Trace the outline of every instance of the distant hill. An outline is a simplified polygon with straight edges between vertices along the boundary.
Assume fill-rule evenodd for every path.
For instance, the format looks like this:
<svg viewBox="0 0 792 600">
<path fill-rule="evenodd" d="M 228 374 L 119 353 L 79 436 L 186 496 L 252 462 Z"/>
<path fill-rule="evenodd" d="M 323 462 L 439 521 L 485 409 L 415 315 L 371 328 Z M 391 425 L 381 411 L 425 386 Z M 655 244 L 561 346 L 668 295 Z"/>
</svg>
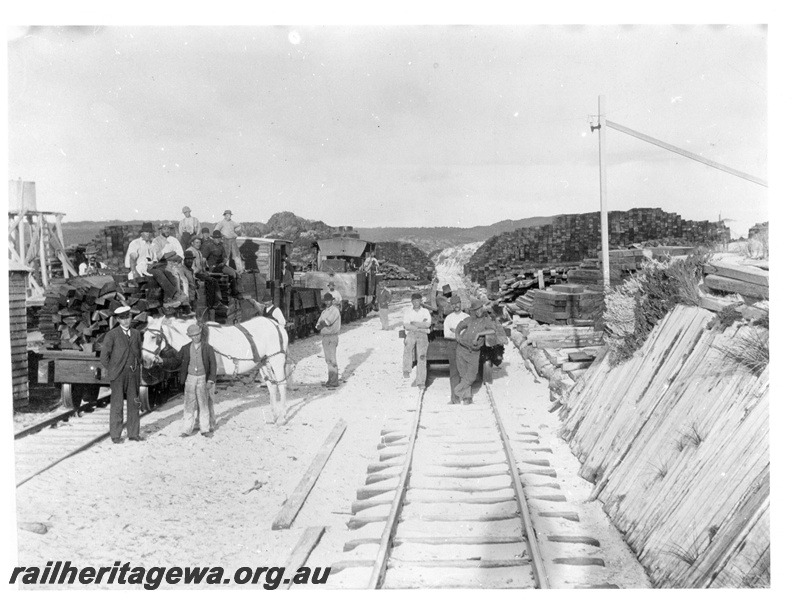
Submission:
<svg viewBox="0 0 792 600">
<path fill-rule="evenodd" d="M 361 238 L 372 242 L 396 241 L 413 243 L 427 254 L 434 254 L 446 248 L 476 242 L 484 241 L 494 236 L 526 227 L 546 225 L 552 222 L 556 217 L 532 217 L 527 219 L 501 221 L 490 225 L 467 228 L 449 227 L 405 227 L 357 228 Z M 281 212 L 273 215 L 267 223 L 255 222 L 243 223 L 246 235 L 257 237 L 274 237 L 295 241 L 295 251 L 297 255 L 303 254 L 314 240 L 328 238 L 336 228 L 323 222 L 302 218 L 290 212 Z M 109 225 L 138 225 L 143 221 L 115 221 L 65 221 L 62 225 L 66 244 L 88 244 Z M 213 229 L 214 223 L 203 223 L 203 225 Z M 154 221 L 155 228 L 159 222 Z"/>
<path fill-rule="evenodd" d="M 522 228 L 550 224 L 556 217 L 533 217 L 517 220 L 506 220 L 485 226 L 477 226 L 469 228 L 447 227 L 395 227 L 373 228 L 358 228 L 361 238 L 374 242 L 389 241 L 404 241 L 413 243 L 428 254 L 432 255 L 446 248 L 476 242 L 484 241 L 496 235 Z"/>
</svg>

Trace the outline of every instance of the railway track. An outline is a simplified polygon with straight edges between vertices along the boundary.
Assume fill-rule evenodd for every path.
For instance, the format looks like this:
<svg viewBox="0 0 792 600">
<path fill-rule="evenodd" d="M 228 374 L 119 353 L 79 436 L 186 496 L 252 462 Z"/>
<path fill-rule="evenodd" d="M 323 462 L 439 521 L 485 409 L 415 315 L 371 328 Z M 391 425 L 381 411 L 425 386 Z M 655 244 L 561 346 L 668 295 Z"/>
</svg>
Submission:
<svg viewBox="0 0 792 600">
<path fill-rule="evenodd" d="M 16 488 L 63 461 L 74 456 L 109 437 L 109 389 L 105 394 L 101 394 L 97 402 L 87 404 L 94 410 L 86 413 L 84 405 L 80 410 L 68 409 L 20 431 L 16 433 L 14 446 L 15 456 Z M 145 423 L 144 418 L 157 410 L 155 409 L 141 412 L 141 429 Z M 168 402 L 166 397 L 160 403 Z"/>
<path fill-rule="evenodd" d="M 505 427 L 490 386 L 485 384 L 472 405 L 448 405 L 447 381 L 441 380 L 418 395 L 413 415 L 387 425 L 381 433 L 379 462 L 369 465 L 365 485 L 358 490 L 348 526 L 354 533 L 344 546 L 345 558 L 332 566 L 331 577 L 339 587 L 398 588 L 486 588 L 615 587 L 602 580 L 604 561 L 597 554 L 600 542 L 575 530 L 578 514 L 567 507 L 551 464 L 552 450 L 542 446 L 541 433 L 516 422 Z"/>
</svg>

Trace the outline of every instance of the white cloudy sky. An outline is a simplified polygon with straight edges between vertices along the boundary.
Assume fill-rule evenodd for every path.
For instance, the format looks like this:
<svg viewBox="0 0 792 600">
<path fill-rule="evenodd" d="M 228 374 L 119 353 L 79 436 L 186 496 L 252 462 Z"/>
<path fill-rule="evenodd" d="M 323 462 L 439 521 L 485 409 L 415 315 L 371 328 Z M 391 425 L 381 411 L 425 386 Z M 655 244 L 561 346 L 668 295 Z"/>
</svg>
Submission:
<svg viewBox="0 0 792 600">
<path fill-rule="evenodd" d="M 182 205 L 189 204 L 201 220 L 217 219 L 229 207 L 240 221 L 266 221 L 273 213 L 286 210 L 333 225 L 380 226 L 472 226 L 500 220 L 599 210 L 598 138 L 588 127 L 600 94 L 606 96 L 606 115 L 613 121 L 767 181 L 768 82 L 765 26 L 449 26 L 327 26 L 30 28 L 13 30 L 9 44 L 9 178 L 36 181 L 38 209 L 64 211 L 70 220 L 179 218 Z M 692 220 L 727 218 L 735 235 L 768 218 L 768 189 L 607 129 L 609 208 L 658 207 Z"/>
</svg>

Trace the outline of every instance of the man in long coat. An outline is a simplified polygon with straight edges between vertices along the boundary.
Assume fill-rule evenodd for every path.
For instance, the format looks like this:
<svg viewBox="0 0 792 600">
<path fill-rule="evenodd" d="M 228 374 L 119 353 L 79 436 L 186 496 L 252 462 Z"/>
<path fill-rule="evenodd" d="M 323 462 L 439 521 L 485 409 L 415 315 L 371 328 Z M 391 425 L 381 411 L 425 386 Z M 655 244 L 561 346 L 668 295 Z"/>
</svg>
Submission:
<svg viewBox="0 0 792 600">
<path fill-rule="evenodd" d="M 111 393 L 110 412 L 110 435 L 113 442 L 117 444 L 123 443 L 122 435 L 124 410 L 123 403 L 125 395 L 127 403 L 127 434 L 130 441 L 143 441 L 139 429 L 140 425 L 139 414 L 138 389 L 141 381 L 141 336 L 139 331 L 131 328 L 131 312 L 129 306 L 122 306 L 113 311 L 119 325 L 108 332 L 103 339 L 100 360 L 110 382 Z"/>
</svg>

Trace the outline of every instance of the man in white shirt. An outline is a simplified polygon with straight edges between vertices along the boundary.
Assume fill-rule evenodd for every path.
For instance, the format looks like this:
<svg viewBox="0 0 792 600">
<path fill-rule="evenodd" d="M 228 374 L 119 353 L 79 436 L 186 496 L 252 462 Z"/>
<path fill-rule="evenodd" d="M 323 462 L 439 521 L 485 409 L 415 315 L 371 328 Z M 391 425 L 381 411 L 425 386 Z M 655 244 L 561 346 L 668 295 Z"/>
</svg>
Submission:
<svg viewBox="0 0 792 600">
<path fill-rule="evenodd" d="M 142 225 L 140 232 L 140 237 L 132 241 L 127 250 L 125 257 L 125 266 L 129 271 L 129 279 L 142 276 L 150 276 L 149 268 L 157 259 L 157 251 L 151 240 L 153 233 L 153 229 L 152 224 L 147 222 Z"/>
<path fill-rule="evenodd" d="M 231 219 L 232 215 L 231 210 L 225 210 L 223 216 L 225 217 L 215 225 L 214 230 L 219 231 L 222 235 L 223 242 L 226 252 L 226 264 L 230 267 L 230 260 L 234 259 L 234 269 L 240 273 L 244 271 L 244 266 L 236 239 L 242 232 L 242 226 Z"/>
<path fill-rule="evenodd" d="M 405 378 L 409 377 L 412 370 L 413 353 L 417 350 L 417 364 L 416 377 L 412 385 L 421 388 L 425 388 L 427 372 L 426 357 L 428 346 L 428 335 L 431 325 L 431 314 L 427 309 L 421 306 L 423 296 L 417 292 L 412 294 L 411 299 L 412 306 L 405 311 L 403 322 L 406 332 L 406 336 L 403 357 L 403 374 Z"/>
<path fill-rule="evenodd" d="M 182 246 L 185 250 L 189 247 L 191 239 L 199 234 L 201 227 L 200 221 L 196 217 L 192 217 L 190 207 L 186 206 L 181 209 L 185 217 L 179 222 L 177 230 Z"/>
<path fill-rule="evenodd" d="M 183 260 L 184 256 L 184 250 L 181 244 L 176 238 L 171 235 L 173 227 L 172 223 L 167 221 L 160 224 L 160 234 L 154 238 L 153 243 L 157 251 L 157 260 L 161 259 L 165 253 L 172 251 L 179 255 Z"/>
<path fill-rule="evenodd" d="M 461 298 L 457 295 L 453 295 L 450 299 L 450 304 L 453 312 L 444 318 L 444 339 L 456 340 L 455 330 L 458 325 L 469 316 L 461 310 Z M 461 380 L 457 366 L 456 355 L 456 344 L 451 345 L 448 353 L 451 394 L 451 404 L 461 404 L 461 398 L 457 397 L 454 391 L 456 386 L 460 384 Z"/>
<path fill-rule="evenodd" d="M 78 268 L 78 274 L 82 276 L 98 274 L 101 269 L 106 269 L 107 265 L 99 261 L 97 257 L 97 250 L 93 247 L 89 246 L 86 250 L 85 254 L 87 261 L 80 264 Z"/>
<path fill-rule="evenodd" d="M 340 311 L 342 304 L 342 297 L 340 293 L 335 288 L 335 281 L 331 278 L 328 282 L 328 291 L 325 293 L 329 293 L 333 298 L 333 303 Z"/>
</svg>

